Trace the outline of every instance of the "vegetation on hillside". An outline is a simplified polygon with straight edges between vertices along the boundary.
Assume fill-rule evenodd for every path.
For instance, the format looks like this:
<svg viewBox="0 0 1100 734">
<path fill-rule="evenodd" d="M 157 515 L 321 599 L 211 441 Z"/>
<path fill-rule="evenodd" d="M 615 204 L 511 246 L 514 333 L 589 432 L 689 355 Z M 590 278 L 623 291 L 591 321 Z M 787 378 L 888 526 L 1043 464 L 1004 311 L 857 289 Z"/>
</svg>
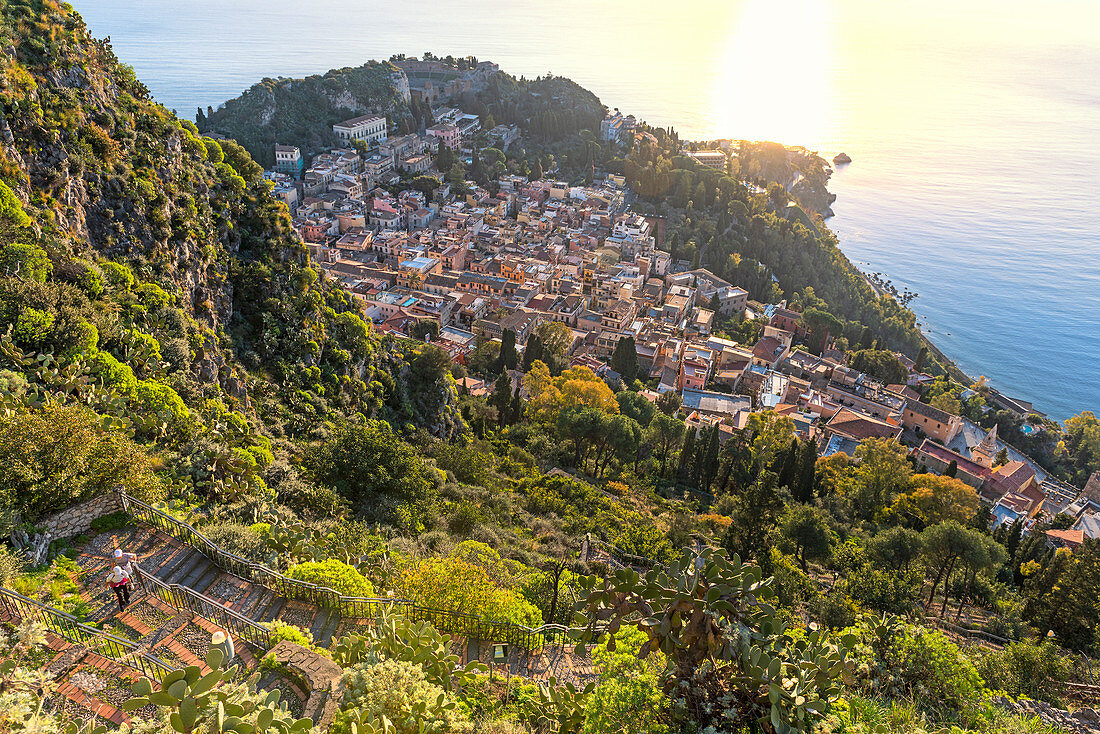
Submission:
<svg viewBox="0 0 1100 734">
<path fill-rule="evenodd" d="M 200 107 L 196 117 L 199 130 L 206 134 L 213 133 L 236 140 L 247 149 L 254 159 L 266 167 L 274 166 L 274 144 L 296 145 L 308 156 L 337 146 L 339 142 L 331 129 L 334 124 L 359 115 L 371 113 L 383 114 L 396 124 L 401 124 L 417 111 L 406 104 L 397 91 L 393 78 L 398 69 L 392 63 L 372 61 L 357 67 L 338 69 L 300 79 L 283 78 L 275 79 L 266 78 L 255 84 L 239 96 L 205 112 Z"/>
<path fill-rule="evenodd" d="M 558 328 L 539 329 L 540 359 L 519 360 L 513 333 L 498 347 L 482 343 L 464 368 L 432 344 L 379 337 L 360 316 L 351 295 L 319 277 L 248 152 L 236 143 L 205 138 L 158 106 L 105 43 L 94 41 L 72 9 L 49 0 L 7 0 L 0 5 L 4 46 L 0 159 L 0 521 L 30 535 L 42 516 L 119 484 L 189 521 L 229 550 L 345 594 L 408 597 L 431 607 L 520 625 L 581 625 L 598 670 L 590 688 L 521 680 L 506 684 L 459 666 L 441 632 L 421 621 L 390 618 L 321 650 L 343 668 L 345 687 L 332 731 L 594 732 L 871 730 L 1044 731 L 994 706 L 992 686 L 1061 703 L 1063 679 L 1088 680 L 1086 670 L 1057 664 L 1054 646 L 1095 654 L 1099 624 L 1100 544 L 1088 541 L 1072 554 L 1047 548 L 1040 525 L 1025 537 L 1019 524 L 991 532 L 973 489 L 956 479 L 924 475 L 896 442 L 865 441 L 852 462 L 843 454 L 820 459 L 783 416 L 755 413 L 743 430 L 690 429 L 674 399 L 646 400 L 636 379 L 617 387 L 566 361 Z M 880 346 L 914 347 L 908 312 L 869 291 L 829 238 L 780 215 L 780 194 L 752 193 L 734 178 L 701 170 L 674 154 L 674 136 L 653 131 L 654 138 L 617 163 L 652 206 L 668 215 L 684 254 L 741 283 L 757 272 L 761 297 L 775 295 L 769 267 L 798 306 L 830 314 L 851 341 L 871 329 L 866 358 L 877 365 Z M 212 646 L 209 678 L 181 669 L 160 692 L 139 682 L 134 702 L 149 731 L 306 731 L 271 694 L 227 670 L 226 644 Z M 496 166 L 554 164 L 581 177 L 609 152 L 584 131 L 598 108 L 563 114 L 539 101 L 574 88 L 552 77 L 499 90 L 491 116 L 522 115 L 548 146 L 518 160 L 480 154 L 475 167 L 482 176 Z M 54 684 L 42 678 L 43 639 L 30 625 L 2 643 L 3 726 L 51 731 L 56 713 L 37 711 L 33 699 Z M 33 598 L 83 614 L 61 542 L 44 569 L 28 569 L 16 551 L 0 551 L 0 577 Z M 960 648 L 939 630 L 962 622 L 1013 641 L 998 652 Z M 1084 416 L 1065 431 L 1065 462 L 1088 469 L 1096 419 Z M 489 398 L 458 393 L 455 380 L 469 370 L 495 386 Z M 312 645 L 311 637 L 282 625 L 275 635 Z M 613 570 L 624 561 L 653 571 Z M 508 369 L 526 372 L 518 390 Z"/>
</svg>

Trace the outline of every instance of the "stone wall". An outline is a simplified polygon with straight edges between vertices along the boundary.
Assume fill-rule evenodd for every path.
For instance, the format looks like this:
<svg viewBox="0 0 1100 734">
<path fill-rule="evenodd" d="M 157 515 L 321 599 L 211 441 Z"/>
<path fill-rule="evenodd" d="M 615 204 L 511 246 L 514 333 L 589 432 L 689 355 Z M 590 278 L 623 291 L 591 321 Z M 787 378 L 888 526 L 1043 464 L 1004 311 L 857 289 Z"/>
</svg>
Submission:
<svg viewBox="0 0 1100 734">
<path fill-rule="evenodd" d="M 273 647 L 269 654 L 279 663 L 304 680 L 308 686 L 308 699 L 304 703 L 303 715 L 313 719 L 316 725 L 324 729 L 331 723 L 337 712 L 344 689 L 342 678 L 343 670 L 331 660 L 306 648 L 284 640 Z"/>
<path fill-rule="evenodd" d="M 40 519 L 35 522 L 35 526 L 50 534 L 52 538 L 67 538 L 90 532 L 92 520 L 123 510 L 120 496 L 113 491 L 98 496 L 79 504 Z"/>
</svg>

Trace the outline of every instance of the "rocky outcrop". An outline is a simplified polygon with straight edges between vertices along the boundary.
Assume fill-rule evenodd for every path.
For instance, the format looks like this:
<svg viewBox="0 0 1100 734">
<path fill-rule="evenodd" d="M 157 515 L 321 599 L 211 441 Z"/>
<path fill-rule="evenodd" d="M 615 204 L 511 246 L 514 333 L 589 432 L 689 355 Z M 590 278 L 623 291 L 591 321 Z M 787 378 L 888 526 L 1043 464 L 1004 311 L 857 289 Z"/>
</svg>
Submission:
<svg viewBox="0 0 1100 734">
<path fill-rule="evenodd" d="M 1045 724 L 1060 727 L 1075 734 L 1100 734 L 1100 712 L 1092 708 L 1081 708 L 1071 712 L 1056 708 L 1045 702 L 1027 699 L 1014 700 L 1010 698 L 996 695 L 992 700 L 997 705 L 1014 713 L 1038 718 Z"/>
<path fill-rule="evenodd" d="M 833 159 L 833 163 L 836 165 L 845 165 L 851 163 L 852 161 L 851 157 L 847 153 L 841 152 L 836 155 Z"/>
</svg>

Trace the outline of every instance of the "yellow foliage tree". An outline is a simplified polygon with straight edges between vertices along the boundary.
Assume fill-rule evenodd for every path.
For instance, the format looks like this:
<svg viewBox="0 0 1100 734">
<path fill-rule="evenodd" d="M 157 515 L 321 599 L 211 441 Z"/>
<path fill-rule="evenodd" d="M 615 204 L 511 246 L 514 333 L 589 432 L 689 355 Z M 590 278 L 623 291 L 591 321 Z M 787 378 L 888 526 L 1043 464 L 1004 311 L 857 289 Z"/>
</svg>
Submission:
<svg viewBox="0 0 1100 734">
<path fill-rule="evenodd" d="M 886 512 L 897 518 L 907 518 L 918 521 L 925 525 L 933 525 L 952 520 L 965 524 L 974 516 L 979 506 L 979 499 L 976 490 L 957 478 L 927 474 L 917 474 L 911 479 L 909 491 L 898 495 Z"/>
<path fill-rule="evenodd" d="M 614 394 L 607 384 L 587 367 L 579 366 L 565 370 L 557 377 L 551 377 L 548 366 L 537 359 L 524 377 L 524 386 L 529 396 L 528 415 L 532 421 L 548 424 L 554 422 L 561 411 L 575 407 L 591 407 L 609 414 L 618 414 L 619 407 Z"/>
</svg>

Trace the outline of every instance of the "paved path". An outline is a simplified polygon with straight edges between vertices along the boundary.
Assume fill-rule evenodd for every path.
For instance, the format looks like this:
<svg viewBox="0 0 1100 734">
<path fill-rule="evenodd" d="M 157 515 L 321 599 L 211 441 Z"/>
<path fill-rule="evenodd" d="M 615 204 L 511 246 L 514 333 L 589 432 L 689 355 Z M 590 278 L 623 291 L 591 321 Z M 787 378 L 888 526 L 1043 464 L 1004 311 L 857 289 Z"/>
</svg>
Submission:
<svg viewBox="0 0 1100 734">
<path fill-rule="evenodd" d="M 92 620 L 107 619 L 117 608 L 112 594 L 102 582 L 111 565 L 110 555 L 116 546 L 138 554 L 142 570 L 169 584 L 180 584 L 207 596 L 254 621 L 262 623 L 277 619 L 310 631 L 316 643 L 326 647 L 345 634 L 359 631 L 372 622 L 367 619 L 344 617 L 334 610 L 307 602 L 287 599 L 270 590 L 227 572 L 193 548 L 147 526 L 137 525 L 116 532 L 101 534 L 81 547 L 77 562 L 83 570 L 82 580 L 89 589 L 99 582 L 103 589 L 95 597 L 97 607 Z M 595 678 L 590 657 L 577 658 L 570 645 L 546 645 L 542 650 L 528 652 L 511 645 L 507 662 L 494 667 L 498 673 L 541 679 L 554 678 L 582 683 Z M 465 662 L 474 657 L 489 663 L 493 651 L 490 644 L 469 644 L 462 638 L 452 635 L 452 648 Z"/>
</svg>

